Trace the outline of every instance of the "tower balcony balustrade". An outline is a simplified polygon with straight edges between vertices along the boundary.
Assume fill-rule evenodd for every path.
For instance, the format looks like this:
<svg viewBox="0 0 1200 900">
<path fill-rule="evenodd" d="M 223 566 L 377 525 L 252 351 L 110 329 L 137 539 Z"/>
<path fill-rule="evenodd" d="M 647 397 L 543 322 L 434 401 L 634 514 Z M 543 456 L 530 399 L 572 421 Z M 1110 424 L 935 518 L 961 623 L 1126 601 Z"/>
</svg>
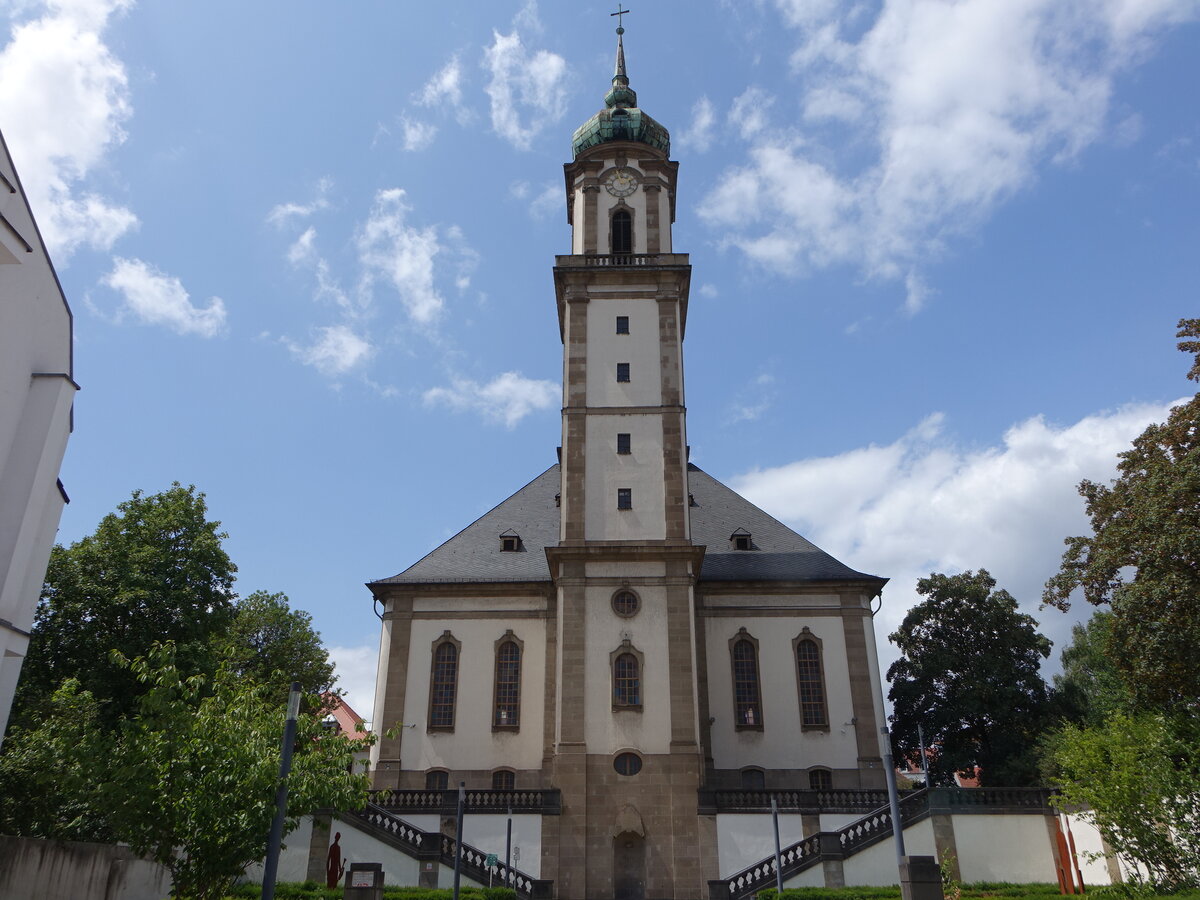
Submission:
<svg viewBox="0 0 1200 900">
<path fill-rule="evenodd" d="M 580 254 L 556 256 L 556 267 L 583 267 L 592 268 L 601 267 L 605 268 L 626 267 L 658 268 L 673 266 L 687 266 L 689 262 L 688 254 L 662 253 L 617 253 L 615 254 Z"/>
</svg>

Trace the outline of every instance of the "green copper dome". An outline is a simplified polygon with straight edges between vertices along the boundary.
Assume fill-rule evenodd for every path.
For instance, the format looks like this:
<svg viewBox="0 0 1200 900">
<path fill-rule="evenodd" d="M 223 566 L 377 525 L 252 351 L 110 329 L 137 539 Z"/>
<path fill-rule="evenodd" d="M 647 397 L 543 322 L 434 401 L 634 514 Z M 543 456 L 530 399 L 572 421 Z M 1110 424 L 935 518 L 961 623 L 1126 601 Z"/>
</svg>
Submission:
<svg viewBox="0 0 1200 900">
<path fill-rule="evenodd" d="M 618 141 L 632 141 L 646 144 L 670 156 L 670 136 L 666 128 L 637 107 L 637 94 L 631 87 L 626 73 L 623 47 L 622 28 L 618 28 L 618 43 L 615 74 L 612 80 L 612 87 L 605 97 L 606 108 L 597 113 L 575 131 L 572 141 L 573 159 L 588 148 L 604 143 Z"/>
</svg>

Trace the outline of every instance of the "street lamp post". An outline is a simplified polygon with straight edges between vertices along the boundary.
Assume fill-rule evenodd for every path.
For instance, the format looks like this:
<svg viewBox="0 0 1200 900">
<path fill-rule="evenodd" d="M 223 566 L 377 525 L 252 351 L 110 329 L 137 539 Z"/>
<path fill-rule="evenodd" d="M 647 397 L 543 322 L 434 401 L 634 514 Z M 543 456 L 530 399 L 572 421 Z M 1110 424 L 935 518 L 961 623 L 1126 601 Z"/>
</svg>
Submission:
<svg viewBox="0 0 1200 900">
<path fill-rule="evenodd" d="M 296 733 L 301 691 L 300 683 L 293 681 L 291 687 L 281 748 L 281 760 L 279 781 L 276 793 L 276 810 L 268 840 L 261 896 L 263 900 L 273 900 L 287 804 L 287 778 L 290 772 Z"/>
</svg>

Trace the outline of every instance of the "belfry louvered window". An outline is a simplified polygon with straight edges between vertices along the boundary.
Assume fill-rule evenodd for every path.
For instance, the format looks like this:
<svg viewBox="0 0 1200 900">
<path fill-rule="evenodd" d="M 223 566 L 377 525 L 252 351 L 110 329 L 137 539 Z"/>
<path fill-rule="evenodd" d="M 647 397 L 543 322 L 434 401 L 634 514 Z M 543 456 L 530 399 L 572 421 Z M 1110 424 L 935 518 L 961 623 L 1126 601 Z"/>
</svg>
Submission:
<svg viewBox="0 0 1200 900">
<path fill-rule="evenodd" d="M 742 638 L 734 642 L 732 650 L 733 679 L 736 723 L 739 728 L 762 728 L 762 715 L 757 650 L 749 639 Z"/>
<path fill-rule="evenodd" d="M 495 673 L 495 702 L 493 724 L 494 728 L 514 728 L 519 727 L 521 662 L 521 649 L 515 641 L 510 639 L 501 642 L 496 652 Z"/>
<path fill-rule="evenodd" d="M 632 254 L 632 218 L 629 212 L 625 210 L 618 210 L 612 217 L 611 223 L 612 231 L 612 254 Z"/>
<path fill-rule="evenodd" d="M 803 727 L 823 727 L 828 725 L 820 646 L 814 638 L 801 638 L 795 642 L 801 721 Z"/>
<path fill-rule="evenodd" d="M 459 646 L 448 635 L 435 644 L 431 678 L 429 722 L 429 729 L 450 729 L 454 728 L 458 670 L 459 666 Z"/>
</svg>

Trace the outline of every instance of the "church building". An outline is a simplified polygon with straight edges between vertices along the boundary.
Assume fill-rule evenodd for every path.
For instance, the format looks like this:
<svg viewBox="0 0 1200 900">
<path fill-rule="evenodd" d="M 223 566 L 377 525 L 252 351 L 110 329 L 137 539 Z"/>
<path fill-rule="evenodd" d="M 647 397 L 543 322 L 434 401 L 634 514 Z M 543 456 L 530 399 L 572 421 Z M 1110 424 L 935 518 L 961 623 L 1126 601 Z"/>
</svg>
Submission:
<svg viewBox="0 0 1200 900">
<path fill-rule="evenodd" d="M 679 164 L 670 158 L 670 133 L 640 108 L 627 75 L 620 27 L 615 72 L 602 109 L 575 131 L 564 183 L 572 252 L 554 258 L 553 279 L 563 354 L 562 430 L 558 461 L 461 532 L 398 574 L 368 584 L 383 622 L 374 719 L 381 738 L 372 755 L 373 787 L 401 792 L 438 791 L 464 784 L 473 792 L 555 791 L 561 806 L 541 817 L 519 866 L 550 882 L 557 898 L 700 898 L 741 853 L 714 797 L 788 790 L 813 798 L 884 789 L 880 734 L 884 718 L 872 616 L 886 579 L 857 571 L 835 559 L 689 462 L 683 364 L 691 270 L 689 256 L 672 245 Z"/>
</svg>

